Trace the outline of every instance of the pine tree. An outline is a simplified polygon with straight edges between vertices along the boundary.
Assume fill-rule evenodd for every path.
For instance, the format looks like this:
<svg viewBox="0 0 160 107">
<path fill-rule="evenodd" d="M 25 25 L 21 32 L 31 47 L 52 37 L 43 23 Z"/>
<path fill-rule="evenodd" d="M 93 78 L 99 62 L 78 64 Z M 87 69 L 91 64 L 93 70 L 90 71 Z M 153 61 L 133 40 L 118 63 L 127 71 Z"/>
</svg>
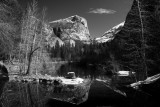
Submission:
<svg viewBox="0 0 160 107">
<path fill-rule="evenodd" d="M 112 43 L 112 49 L 116 58 L 121 66 L 122 71 L 123 70 L 129 70 L 134 71 L 138 74 L 142 76 L 137 79 L 143 80 L 149 75 L 154 74 L 155 70 L 159 70 L 158 69 L 155 65 L 159 64 L 159 55 L 160 49 L 158 48 L 159 46 L 159 42 L 158 44 L 160 37 L 159 38 L 160 31 L 157 29 L 160 28 L 160 23 L 155 20 L 155 17 L 153 17 L 155 13 L 153 8 L 155 8 L 155 4 L 159 5 L 158 0 L 153 1 L 147 0 L 134 0 L 132 7 L 126 18 L 126 21 L 124 26 L 122 29 L 116 36 Z M 150 57 L 153 56 L 153 52 L 157 57 L 157 59 L 156 60 L 155 57 Z"/>
</svg>

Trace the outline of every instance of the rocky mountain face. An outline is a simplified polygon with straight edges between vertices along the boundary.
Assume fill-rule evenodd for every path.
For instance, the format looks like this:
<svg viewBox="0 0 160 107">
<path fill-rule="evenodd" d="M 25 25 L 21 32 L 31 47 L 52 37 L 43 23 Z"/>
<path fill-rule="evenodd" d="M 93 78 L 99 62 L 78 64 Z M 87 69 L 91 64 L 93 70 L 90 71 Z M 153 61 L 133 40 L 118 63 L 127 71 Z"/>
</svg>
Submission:
<svg viewBox="0 0 160 107">
<path fill-rule="evenodd" d="M 121 70 L 129 70 L 134 71 L 140 75 L 139 79 L 144 79 L 148 76 L 151 76 L 160 72 L 160 66 L 159 68 L 160 62 L 160 34 L 160 0 L 134 0 L 131 9 L 128 14 L 126 18 L 125 23 L 121 31 L 116 34 L 115 38 L 111 41 L 111 45 L 112 53 L 115 57 L 121 68 Z"/>
<path fill-rule="evenodd" d="M 116 34 L 121 30 L 124 25 L 125 22 L 123 22 L 115 26 L 111 29 L 105 32 L 101 37 L 95 38 L 95 41 L 99 43 L 109 42 L 110 41 L 114 39 L 115 35 Z"/>
<path fill-rule="evenodd" d="M 50 22 L 50 26 L 53 30 L 52 36 L 51 34 L 50 37 L 48 37 L 51 41 L 51 37 L 53 42 L 52 46 L 53 45 L 55 44 L 54 40 L 55 41 L 59 40 L 57 41 L 61 44 L 60 45 L 67 43 L 71 43 L 69 44 L 75 45 L 75 41 L 81 41 L 85 43 L 85 42 L 89 42 L 90 40 L 90 34 L 88 28 L 87 22 L 86 19 L 81 17 L 77 15 L 73 16 L 67 18 L 54 21 Z"/>
</svg>

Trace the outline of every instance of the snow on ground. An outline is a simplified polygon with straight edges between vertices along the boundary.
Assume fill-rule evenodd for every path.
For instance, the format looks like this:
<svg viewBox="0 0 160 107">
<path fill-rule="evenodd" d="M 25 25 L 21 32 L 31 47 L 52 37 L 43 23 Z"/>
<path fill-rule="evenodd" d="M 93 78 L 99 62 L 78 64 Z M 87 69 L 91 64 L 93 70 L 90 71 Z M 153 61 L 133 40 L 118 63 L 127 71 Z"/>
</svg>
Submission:
<svg viewBox="0 0 160 107">
<path fill-rule="evenodd" d="M 97 79 L 95 80 L 102 82 L 107 82 L 107 80 Z"/>
<path fill-rule="evenodd" d="M 59 79 L 61 79 L 63 84 L 78 84 L 83 83 L 84 79 L 81 78 L 69 79 L 63 77 L 59 77 Z"/>
</svg>

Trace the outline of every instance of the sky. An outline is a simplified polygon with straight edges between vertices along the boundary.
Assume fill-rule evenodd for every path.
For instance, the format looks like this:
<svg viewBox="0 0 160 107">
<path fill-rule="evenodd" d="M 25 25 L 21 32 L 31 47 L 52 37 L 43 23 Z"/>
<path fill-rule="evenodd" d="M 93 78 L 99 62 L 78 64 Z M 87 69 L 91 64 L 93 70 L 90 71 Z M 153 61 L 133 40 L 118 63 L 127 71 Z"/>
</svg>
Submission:
<svg viewBox="0 0 160 107">
<path fill-rule="evenodd" d="M 43 7 L 46 7 L 47 9 L 46 13 L 47 15 L 46 19 L 50 21 L 54 21 L 60 19 L 66 18 L 74 15 L 78 15 L 85 18 L 87 21 L 89 30 L 92 38 L 99 37 L 101 36 L 108 30 L 122 22 L 125 21 L 126 16 L 130 9 L 133 2 L 133 0 L 38 0 L 38 4 L 39 10 L 40 12 Z M 19 4 L 25 5 L 31 0 L 17 0 L 21 3 Z"/>
</svg>

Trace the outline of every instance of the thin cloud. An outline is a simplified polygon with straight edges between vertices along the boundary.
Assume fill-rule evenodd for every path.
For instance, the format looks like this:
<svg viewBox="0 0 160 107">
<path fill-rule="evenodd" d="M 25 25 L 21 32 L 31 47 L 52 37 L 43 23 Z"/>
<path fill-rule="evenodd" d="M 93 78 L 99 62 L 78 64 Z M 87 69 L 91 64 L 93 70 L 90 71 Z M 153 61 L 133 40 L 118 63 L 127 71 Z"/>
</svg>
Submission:
<svg viewBox="0 0 160 107">
<path fill-rule="evenodd" d="M 91 8 L 89 12 L 87 13 L 100 14 L 114 14 L 116 11 L 108 9 L 99 8 L 95 9 Z"/>
</svg>

